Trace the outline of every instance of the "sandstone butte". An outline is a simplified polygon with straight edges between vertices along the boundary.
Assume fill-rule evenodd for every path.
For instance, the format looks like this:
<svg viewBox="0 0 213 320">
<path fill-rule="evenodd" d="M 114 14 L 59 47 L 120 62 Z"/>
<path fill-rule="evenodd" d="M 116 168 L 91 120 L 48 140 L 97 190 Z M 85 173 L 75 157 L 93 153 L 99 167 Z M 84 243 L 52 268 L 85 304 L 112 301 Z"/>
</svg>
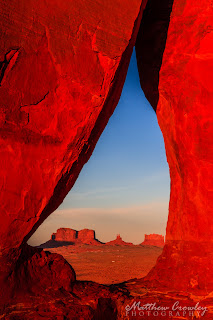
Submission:
<svg viewBox="0 0 213 320">
<path fill-rule="evenodd" d="M 106 243 L 106 245 L 119 246 L 133 246 L 133 243 L 129 243 L 124 241 L 123 240 L 120 235 L 121 234 L 118 234 L 115 240 L 110 241 Z"/>
<path fill-rule="evenodd" d="M 0 169 L 1 200 L 0 225 L 0 296 L 1 311 L 5 319 L 14 319 L 13 312 L 21 319 L 59 318 L 74 319 L 124 319 L 124 299 L 129 299 L 130 285 L 124 290 L 102 286 L 97 284 L 76 282 L 74 269 L 60 256 L 29 247 L 26 243 L 29 238 L 48 216 L 58 207 L 72 187 L 82 168 L 89 158 L 120 97 L 133 47 L 135 43 L 142 89 L 155 110 L 164 138 L 167 158 L 170 170 L 171 190 L 165 248 L 154 269 L 145 278 L 137 282 L 137 287 L 156 287 L 160 289 L 190 292 L 200 296 L 213 291 L 213 261 L 212 170 L 212 111 L 213 95 L 212 76 L 213 72 L 212 43 L 212 0 L 199 1 L 195 0 L 149 0 L 141 20 L 146 1 L 136 0 L 59 1 L 1 0 L 0 5 L 0 97 L 1 109 L 0 116 L 1 146 Z M 160 299 L 167 299 L 165 295 Z"/>
<path fill-rule="evenodd" d="M 81 230 L 79 231 L 69 228 L 61 228 L 57 230 L 57 232 L 52 234 L 50 242 L 51 240 L 55 240 L 55 242 L 67 242 L 73 244 L 78 244 L 97 245 L 101 245 L 102 243 L 98 240 L 96 239 L 95 232 L 94 230 L 86 229 Z"/>
<path fill-rule="evenodd" d="M 84 245 L 82 244 L 91 245 L 103 245 L 124 246 L 134 246 L 133 243 L 123 241 L 122 237 L 118 234 L 115 240 L 104 243 L 98 240 L 95 235 L 95 230 L 85 229 L 79 231 L 69 228 L 59 228 L 56 232 L 51 235 L 51 239 L 38 247 L 43 248 L 48 248 L 60 246 L 75 245 Z M 145 245 L 163 247 L 165 243 L 164 242 L 164 236 L 157 234 L 152 234 L 148 235 L 145 235 L 145 238 L 141 245 Z"/>
<path fill-rule="evenodd" d="M 46 243 L 47 245 L 52 243 L 54 243 L 50 241 L 53 240 L 56 242 L 65 242 L 65 245 L 70 243 L 73 244 L 77 244 L 98 245 L 102 245 L 100 244 L 107 245 L 133 245 L 132 243 L 128 243 L 122 240 L 121 236 L 119 235 L 118 234 L 116 239 L 112 241 L 104 243 L 96 239 L 95 232 L 94 230 L 86 229 L 85 229 L 78 231 L 74 230 L 70 228 L 61 228 L 57 230 L 57 232 L 52 234 L 51 236 L 51 240 Z M 42 245 L 45 247 L 45 244 Z"/>
<path fill-rule="evenodd" d="M 151 234 L 149 235 L 145 234 L 145 238 L 143 242 L 142 241 L 141 245 L 148 245 L 153 246 L 164 247 L 164 236 L 156 234 Z"/>
</svg>

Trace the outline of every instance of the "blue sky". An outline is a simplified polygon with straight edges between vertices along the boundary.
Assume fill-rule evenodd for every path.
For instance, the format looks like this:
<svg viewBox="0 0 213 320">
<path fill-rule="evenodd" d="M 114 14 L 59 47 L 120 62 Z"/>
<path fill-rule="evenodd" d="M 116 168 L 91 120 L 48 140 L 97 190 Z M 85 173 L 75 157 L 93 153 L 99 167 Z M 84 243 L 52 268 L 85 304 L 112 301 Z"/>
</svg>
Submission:
<svg viewBox="0 0 213 320">
<path fill-rule="evenodd" d="M 91 158 L 84 167 L 75 185 L 62 204 L 40 227 L 28 242 L 33 245 L 37 245 L 49 239 L 52 232 L 61 227 L 68 227 L 79 230 L 85 228 L 95 229 L 97 238 L 103 241 L 113 240 L 119 232 L 124 240 L 136 243 L 142 243 L 145 233 L 156 233 L 165 234 L 166 223 L 168 214 L 169 192 L 170 187 L 168 166 L 166 158 L 162 134 L 158 125 L 156 114 L 146 99 L 140 86 L 136 60 L 134 51 L 131 60 L 126 80 L 118 106 L 99 140 Z"/>
</svg>

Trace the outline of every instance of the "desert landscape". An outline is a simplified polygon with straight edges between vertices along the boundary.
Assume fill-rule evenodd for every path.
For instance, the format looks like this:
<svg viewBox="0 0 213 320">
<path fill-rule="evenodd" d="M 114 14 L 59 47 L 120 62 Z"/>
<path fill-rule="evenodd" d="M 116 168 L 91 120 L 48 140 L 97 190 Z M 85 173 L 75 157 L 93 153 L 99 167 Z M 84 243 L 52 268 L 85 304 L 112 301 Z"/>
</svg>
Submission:
<svg viewBox="0 0 213 320">
<path fill-rule="evenodd" d="M 179 319 L 213 319 L 213 179 L 212 142 L 213 132 L 212 121 L 213 89 L 212 85 L 213 63 L 213 23 L 212 0 L 90 0 L 70 1 L 0 0 L 0 142 L 1 146 L 0 167 L 0 320 L 82 320 Z M 144 238 L 143 246 L 124 245 L 120 236 L 113 243 L 103 244 L 96 239 L 93 231 L 71 231 L 73 240 L 59 239 L 64 232 L 54 234 L 46 248 L 29 246 L 28 241 L 49 216 L 56 211 L 75 184 L 84 166 L 89 160 L 120 99 L 134 46 L 137 60 L 137 74 L 144 94 L 152 106 L 151 112 L 156 117 L 163 136 L 170 177 L 170 196 L 165 245 L 161 248 L 152 247 L 152 261 L 147 260 L 149 237 Z M 129 280 L 121 283 L 128 276 L 124 273 L 118 274 L 110 268 L 112 263 L 125 270 L 122 259 L 128 256 L 127 267 Z M 98 260 L 104 271 L 108 270 L 105 275 L 92 264 Z M 125 142 L 125 153 L 134 156 L 134 152 Z M 125 173 L 132 175 L 133 165 L 125 168 Z M 100 283 L 83 279 L 95 277 Z M 78 248 L 79 252 L 70 253 L 71 248 Z M 65 245 L 51 246 L 65 240 Z M 127 134 L 131 129 L 128 123 L 125 127 Z M 92 252 L 84 250 L 85 246 L 92 248 Z M 129 252 L 133 253 L 133 265 L 130 258 Z M 62 256 L 55 251 L 61 249 Z M 141 260 L 139 269 L 137 259 Z M 113 276 L 110 281 L 109 271 Z"/>
<path fill-rule="evenodd" d="M 116 239 L 106 243 L 101 242 L 95 238 L 95 231 L 86 229 L 78 231 L 68 228 L 60 228 L 52 235 L 50 240 L 38 247 L 51 252 L 60 254 L 71 264 L 75 271 L 77 280 L 88 281 L 93 281 L 102 284 L 110 285 L 111 284 L 120 283 L 132 279 L 141 278 L 147 275 L 147 274 L 155 264 L 157 259 L 162 252 L 164 244 L 164 237 L 156 234 L 145 235 L 145 239 L 141 244 L 137 245 L 123 241 L 119 234 Z"/>
</svg>

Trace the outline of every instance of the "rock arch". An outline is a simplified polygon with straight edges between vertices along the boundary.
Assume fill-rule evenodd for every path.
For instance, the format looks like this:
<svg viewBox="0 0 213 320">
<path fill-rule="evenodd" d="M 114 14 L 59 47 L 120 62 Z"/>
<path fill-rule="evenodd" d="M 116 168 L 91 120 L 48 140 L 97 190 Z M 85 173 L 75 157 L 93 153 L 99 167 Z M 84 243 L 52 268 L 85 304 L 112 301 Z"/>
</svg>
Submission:
<svg viewBox="0 0 213 320">
<path fill-rule="evenodd" d="M 157 280 L 163 284 L 169 283 L 170 287 L 178 289 L 212 291 L 213 283 L 213 266 L 211 256 L 213 251 L 212 234 L 213 226 L 212 207 L 212 178 L 213 166 L 212 159 L 212 113 L 210 106 L 213 100 L 213 90 L 211 77 L 212 63 L 212 34 L 209 29 L 212 24 L 212 13 L 210 14 L 210 1 L 197 6 L 192 9 L 190 1 L 174 1 L 169 24 L 166 15 L 171 9 L 171 1 L 166 0 L 162 2 L 150 1 L 147 7 L 145 18 L 142 22 L 137 42 L 136 47 L 141 84 L 148 98 L 156 110 L 158 121 L 164 137 L 166 152 L 170 170 L 171 190 L 170 196 L 169 215 L 166 233 L 166 246 L 154 269 L 148 274 L 148 279 Z M 165 38 L 165 32 L 169 25 L 169 28 Z"/>
<path fill-rule="evenodd" d="M 19 285 L 26 289 L 26 283 L 30 278 L 34 285 L 40 266 L 48 264 L 49 280 L 58 271 L 54 264 L 56 260 L 69 269 L 63 259 L 26 247 L 26 241 L 47 216 L 60 204 L 73 185 L 83 165 L 89 158 L 101 133 L 118 102 L 125 78 L 132 50 L 135 43 L 146 1 L 135 0 L 115 1 L 77 2 L 56 0 L 37 4 L 35 1 L 29 0 L 19 5 L 19 0 L 14 0 L 9 3 L 2 2 L 0 7 L 1 25 L 4 32 L 0 42 L 1 49 L 0 58 L 1 77 L 0 82 L 1 112 L 0 116 L 1 148 L 0 166 L 1 204 L 0 245 L 1 249 L 0 268 L 1 273 L 0 280 L 4 293 L 2 299 L 9 299 Z M 163 40 L 156 53 L 160 58 L 157 65 L 157 73 L 152 72 L 149 76 L 149 65 L 144 65 L 143 52 L 150 52 L 149 29 L 145 37 L 140 35 L 151 21 L 152 13 L 147 12 L 137 39 L 136 47 L 142 87 L 156 110 L 159 123 L 164 137 L 171 178 L 171 195 L 166 244 L 162 255 L 147 278 L 166 284 L 182 289 L 212 291 L 212 253 L 212 181 L 210 177 L 212 170 L 212 152 L 209 146 L 212 135 L 210 106 L 213 99 L 211 78 L 212 58 L 211 46 L 212 41 L 211 24 L 211 0 L 205 2 L 185 0 L 174 0 L 170 20 L 171 2 L 163 1 L 163 5 L 168 4 L 165 23 L 156 30 L 156 36 L 161 35 L 163 29 Z M 70 268 L 70 283 L 65 276 L 58 282 L 56 276 L 54 286 L 68 290 L 75 279 L 74 271 Z M 155 1 L 150 1 L 149 6 L 155 5 Z"/>
</svg>

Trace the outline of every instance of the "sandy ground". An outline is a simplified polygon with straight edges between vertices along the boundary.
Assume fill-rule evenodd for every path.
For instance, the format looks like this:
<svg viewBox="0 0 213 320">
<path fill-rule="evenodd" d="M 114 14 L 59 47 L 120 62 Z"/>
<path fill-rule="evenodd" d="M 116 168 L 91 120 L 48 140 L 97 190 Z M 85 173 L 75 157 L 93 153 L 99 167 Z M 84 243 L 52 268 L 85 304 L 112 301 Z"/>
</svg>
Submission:
<svg viewBox="0 0 213 320">
<path fill-rule="evenodd" d="M 104 284 L 119 283 L 131 279 L 144 277 L 155 264 L 158 257 L 161 253 L 162 249 L 157 247 L 145 246 L 93 246 L 89 245 L 77 246 L 70 245 L 56 248 L 46 249 L 48 251 L 59 253 L 70 263 L 76 272 L 77 280 L 89 280 Z"/>
</svg>

